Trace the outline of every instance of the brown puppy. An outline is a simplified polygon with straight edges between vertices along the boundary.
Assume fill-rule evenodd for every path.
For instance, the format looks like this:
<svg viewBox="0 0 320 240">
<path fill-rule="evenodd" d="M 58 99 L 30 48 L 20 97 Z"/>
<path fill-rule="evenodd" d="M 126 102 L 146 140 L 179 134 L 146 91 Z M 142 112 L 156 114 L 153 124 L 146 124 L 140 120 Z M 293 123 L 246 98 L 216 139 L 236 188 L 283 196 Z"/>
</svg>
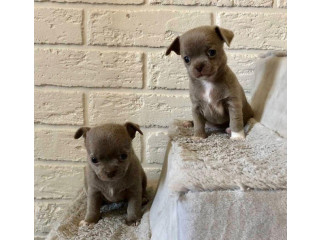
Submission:
<svg viewBox="0 0 320 240">
<path fill-rule="evenodd" d="M 87 165 L 85 169 L 85 187 L 87 195 L 87 209 L 85 219 L 79 223 L 81 226 L 96 223 L 100 217 L 100 208 L 103 202 L 116 202 L 126 200 L 128 203 L 126 224 L 136 224 L 142 215 L 141 211 L 142 199 L 146 193 L 147 178 L 143 169 L 132 147 L 132 140 L 135 136 L 136 131 L 143 134 L 138 125 L 129 122 L 123 125 L 115 124 L 107 124 L 92 128 L 85 127 L 79 128 L 75 134 L 74 138 L 77 139 L 84 135 L 85 141 L 85 146 L 87 150 Z"/>
<path fill-rule="evenodd" d="M 222 45 L 226 43 L 229 47 L 234 35 L 232 31 L 214 26 L 202 26 L 188 31 L 181 36 L 175 39 L 166 51 L 167 56 L 172 51 L 182 56 L 190 78 L 189 88 L 192 105 L 192 111 L 194 126 L 194 138 L 206 138 L 205 128 L 205 124 L 221 127 L 231 127 L 231 139 L 244 139 L 245 137 L 243 128 L 249 118 L 253 117 L 253 112 L 246 99 L 244 92 L 235 75 L 227 65 L 227 58 Z"/>
</svg>

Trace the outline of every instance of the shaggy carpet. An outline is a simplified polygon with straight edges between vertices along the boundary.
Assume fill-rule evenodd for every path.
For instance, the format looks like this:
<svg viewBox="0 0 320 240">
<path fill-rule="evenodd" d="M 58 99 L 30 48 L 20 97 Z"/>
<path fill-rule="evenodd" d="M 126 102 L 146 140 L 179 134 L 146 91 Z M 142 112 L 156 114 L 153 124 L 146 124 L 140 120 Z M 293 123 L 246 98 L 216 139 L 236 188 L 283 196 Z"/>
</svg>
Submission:
<svg viewBox="0 0 320 240">
<path fill-rule="evenodd" d="M 212 133 L 208 138 L 194 141 L 191 137 L 193 133 L 193 128 L 186 128 L 182 126 L 183 121 L 175 121 L 171 126 L 169 130 L 169 135 L 173 143 L 173 148 L 172 153 L 177 157 L 173 157 L 174 161 L 171 165 L 170 173 L 172 172 L 169 188 L 174 191 L 178 192 L 199 191 L 208 191 L 226 189 L 235 189 L 276 190 L 287 189 L 286 155 L 287 141 L 275 132 L 267 128 L 253 119 L 250 119 L 245 128 L 247 135 L 244 141 L 234 140 L 230 140 L 229 136 L 223 131 L 215 129 L 207 129 L 207 131 Z"/>
<path fill-rule="evenodd" d="M 86 208 L 86 193 L 82 190 L 78 192 L 78 196 L 68 208 L 60 221 L 54 225 L 46 239 L 51 240 L 61 239 L 86 240 L 149 240 L 151 236 L 149 221 L 149 211 L 152 200 L 150 200 L 148 204 L 143 207 L 143 211 L 144 213 L 140 223 L 138 226 L 127 226 L 124 221 L 126 216 L 126 208 L 127 204 L 123 202 L 102 206 L 101 210 L 102 214 L 102 217 L 97 224 L 92 227 L 79 227 L 79 222 L 84 219 Z M 155 190 L 151 187 L 148 190 L 149 199 L 152 199 Z"/>
<path fill-rule="evenodd" d="M 169 128 L 169 135 L 172 141 L 172 163 L 170 167 L 170 181 L 167 186 L 173 192 L 181 194 L 189 192 L 238 189 L 245 190 L 286 190 L 286 140 L 251 118 L 245 129 L 247 136 L 245 141 L 236 141 L 230 140 L 228 135 L 221 130 L 213 129 L 207 129 L 211 134 L 207 139 L 197 140 L 191 139 L 193 129 L 182 127 L 183 121 L 177 121 Z M 144 214 L 139 226 L 127 226 L 124 222 L 126 211 L 125 203 L 120 203 L 102 206 L 102 219 L 92 228 L 78 226 L 79 222 L 84 219 L 86 206 L 86 196 L 84 192 L 80 191 L 77 198 L 67 210 L 65 215 L 54 227 L 46 239 L 93 239 L 98 240 L 102 239 L 115 240 L 146 240 L 151 238 L 149 219 L 149 212 L 151 201 L 144 208 Z M 155 187 L 155 183 L 147 190 L 151 200 Z"/>
</svg>

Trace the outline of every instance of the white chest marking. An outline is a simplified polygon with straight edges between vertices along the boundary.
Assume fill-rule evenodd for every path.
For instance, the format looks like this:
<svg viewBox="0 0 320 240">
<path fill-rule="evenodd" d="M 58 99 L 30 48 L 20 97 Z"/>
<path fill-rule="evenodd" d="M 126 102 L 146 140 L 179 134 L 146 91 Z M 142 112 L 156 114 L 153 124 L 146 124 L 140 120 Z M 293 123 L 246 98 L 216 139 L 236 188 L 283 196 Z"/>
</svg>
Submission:
<svg viewBox="0 0 320 240">
<path fill-rule="evenodd" d="M 109 193 L 110 197 L 113 197 L 114 193 L 114 189 L 110 187 L 108 190 L 109 190 Z"/>
<path fill-rule="evenodd" d="M 207 81 L 203 80 L 201 81 L 203 82 L 201 82 L 203 86 L 205 91 L 204 92 L 203 96 L 206 102 L 207 101 L 209 103 L 211 103 L 212 99 L 211 101 L 211 96 L 210 96 L 214 88 L 214 85 L 211 83 Z"/>
<path fill-rule="evenodd" d="M 224 109 L 221 103 L 217 102 L 213 102 L 212 100 L 212 96 L 214 88 L 215 88 L 214 84 L 211 83 L 207 81 L 203 80 L 201 82 L 204 88 L 203 99 L 209 104 L 211 109 L 215 111 L 217 113 L 221 115 L 225 114 L 224 113 Z"/>
</svg>

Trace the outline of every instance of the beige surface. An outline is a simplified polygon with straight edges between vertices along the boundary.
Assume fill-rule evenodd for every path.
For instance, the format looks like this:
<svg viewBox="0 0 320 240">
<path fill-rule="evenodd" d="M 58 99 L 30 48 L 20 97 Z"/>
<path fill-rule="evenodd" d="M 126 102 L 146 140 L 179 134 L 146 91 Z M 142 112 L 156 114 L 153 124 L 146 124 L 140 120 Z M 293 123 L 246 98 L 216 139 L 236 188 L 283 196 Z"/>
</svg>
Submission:
<svg viewBox="0 0 320 240">
<path fill-rule="evenodd" d="M 269 128 L 272 129 L 285 138 L 287 135 L 287 58 L 285 57 L 271 55 L 267 57 L 259 59 L 255 72 L 255 83 L 252 91 L 254 92 L 251 99 L 251 105 L 255 113 L 255 119 L 256 119 Z"/>
<path fill-rule="evenodd" d="M 235 72 L 249 97 L 253 83 L 255 60 L 259 54 L 269 49 L 286 48 L 286 9 L 282 7 L 286 1 L 278 0 L 272 5 L 270 0 L 251 1 L 211 0 L 144 0 L 47 0 L 36 0 L 35 5 L 35 164 L 35 234 L 37 239 L 43 239 L 49 231 L 51 222 L 64 211 L 66 206 L 76 194 L 76 189 L 82 186 L 82 169 L 84 165 L 85 153 L 81 140 L 74 142 L 72 135 L 79 126 L 95 124 L 110 121 L 123 122 L 130 119 L 139 122 L 145 135 L 134 140 L 135 149 L 149 175 L 157 178 L 164 158 L 167 139 L 166 134 L 169 122 L 176 118 L 191 119 L 187 74 L 180 58 L 176 56 L 164 57 L 165 47 L 172 39 L 183 31 L 199 24 L 221 24 L 227 26 L 228 22 L 232 22 L 232 29 L 240 36 L 231 45 L 232 49 L 227 49 L 230 67 Z M 247 28 L 253 20 L 254 26 Z"/>
<path fill-rule="evenodd" d="M 150 223 L 152 235 L 151 239 L 158 240 L 174 239 L 181 240 L 198 240 L 225 239 L 232 240 L 245 239 L 286 240 L 286 169 L 286 139 L 281 137 L 277 134 L 261 124 L 251 119 L 247 126 L 247 136 L 245 141 L 231 141 L 225 133 L 214 131 L 207 139 L 195 141 L 191 139 L 192 131 L 181 126 L 181 122 L 176 122 L 171 128 L 172 143 L 168 147 L 168 156 L 165 160 L 158 188 L 150 213 Z"/>
</svg>

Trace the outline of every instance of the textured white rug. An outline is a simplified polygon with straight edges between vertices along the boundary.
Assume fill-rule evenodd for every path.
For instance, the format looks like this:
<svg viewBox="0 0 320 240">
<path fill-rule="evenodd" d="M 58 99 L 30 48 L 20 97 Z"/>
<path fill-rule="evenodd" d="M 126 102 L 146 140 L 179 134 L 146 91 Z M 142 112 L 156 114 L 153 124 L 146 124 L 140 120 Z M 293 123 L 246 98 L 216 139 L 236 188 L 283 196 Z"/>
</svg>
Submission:
<svg viewBox="0 0 320 240">
<path fill-rule="evenodd" d="M 206 139 L 193 141 L 191 138 L 193 132 L 191 128 L 188 129 L 181 126 L 183 121 L 177 121 L 169 127 L 169 135 L 174 143 L 172 152 L 176 156 L 176 160 L 172 165 L 170 171 L 173 173 L 169 188 L 173 191 L 179 192 L 196 191 L 208 191 L 225 189 L 226 190 L 235 189 L 276 190 L 286 189 L 287 178 L 286 167 L 286 153 L 287 141 L 276 133 L 257 122 L 251 118 L 245 128 L 247 135 L 245 141 L 230 140 L 228 135 L 222 131 L 211 129 L 212 134 Z"/>
<path fill-rule="evenodd" d="M 209 240 L 218 239 L 231 240 L 248 239 L 271 240 L 286 240 L 286 232 L 286 139 L 251 118 L 245 129 L 247 135 L 245 141 L 232 141 L 225 132 L 214 129 L 206 129 L 212 133 L 207 139 L 197 140 L 192 140 L 192 129 L 182 128 L 182 121 L 176 121 L 171 125 L 169 134 L 172 141 L 168 151 L 168 157 L 164 162 L 158 189 L 150 213 L 150 223 L 152 234 L 152 240 L 165 240 L 169 239 L 182 240 Z"/>
<path fill-rule="evenodd" d="M 143 208 L 144 213 L 139 226 L 127 226 L 124 221 L 126 214 L 126 203 L 117 203 L 103 206 L 101 209 L 102 213 L 102 217 L 97 224 L 95 224 L 93 228 L 85 227 L 79 227 L 79 222 L 84 219 L 86 208 L 86 196 L 83 190 L 78 192 L 78 196 L 71 205 L 70 205 L 62 219 L 53 227 L 46 239 L 50 240 L 59 239 L 89 240 L 142 240 L 148 240 L 151 236 L 149 222 L 149 212 L 151 201 Z M 149 188 L 148 192 L 151 199 L 154 190 Z"/>
</svg>

